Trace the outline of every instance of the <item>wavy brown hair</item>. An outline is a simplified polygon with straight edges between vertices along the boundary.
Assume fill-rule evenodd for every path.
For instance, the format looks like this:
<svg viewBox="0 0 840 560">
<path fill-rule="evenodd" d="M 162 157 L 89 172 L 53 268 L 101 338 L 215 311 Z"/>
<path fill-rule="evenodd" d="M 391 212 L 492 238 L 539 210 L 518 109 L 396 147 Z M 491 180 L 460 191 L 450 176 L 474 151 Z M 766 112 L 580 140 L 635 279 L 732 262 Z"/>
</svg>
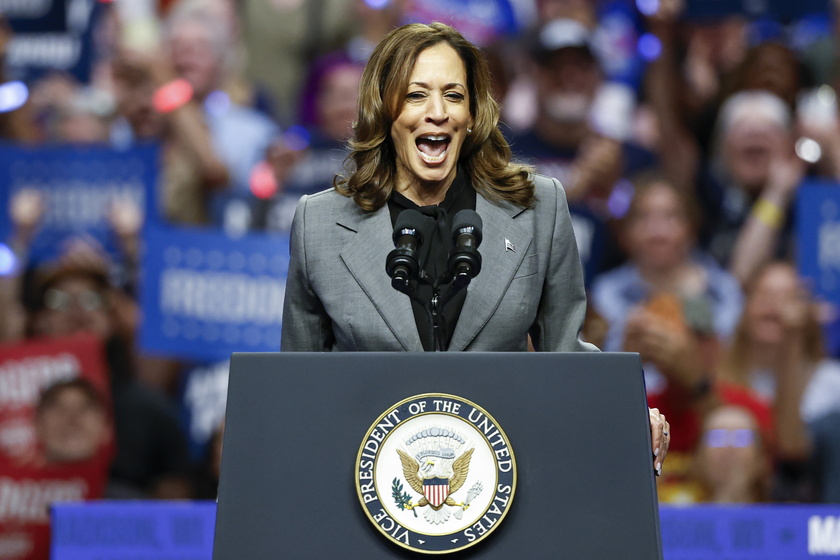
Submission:
<svg viewBox="0 0 840 560">
<path fill-rule="evenodd" d="M 402 110 L 403 100 L 416 59 L 421 52 L 440 43 L 449 44 L 465 63 L 473 128 L 462 146 L 459 164 L 465 168 L 475 189 L 484 197 L 494 202 L 507 201 L 523 207 L 530 207 L 534 200 L 534 187 L 530 177 L 531 167 L 511 162 L 511 151 L 498 126 L 500 110 L 491 93 L 491 80 L 487 64 L 482 52 L 451 27 L 440 23 L 405 25 L 390 32 L 375 48 L 361 78 L 357 122 L 354 126 L 354 137 L 350 142 L 351 151 L 347 159 L 348 175 L 335 177 L 334 186 L 338 192 L 353 199 L 362 208 L 369 211 L 381 208 L 391 195 L 396 185 L 396 153 L 391 137 L 391 126 Z"/>
</svg>

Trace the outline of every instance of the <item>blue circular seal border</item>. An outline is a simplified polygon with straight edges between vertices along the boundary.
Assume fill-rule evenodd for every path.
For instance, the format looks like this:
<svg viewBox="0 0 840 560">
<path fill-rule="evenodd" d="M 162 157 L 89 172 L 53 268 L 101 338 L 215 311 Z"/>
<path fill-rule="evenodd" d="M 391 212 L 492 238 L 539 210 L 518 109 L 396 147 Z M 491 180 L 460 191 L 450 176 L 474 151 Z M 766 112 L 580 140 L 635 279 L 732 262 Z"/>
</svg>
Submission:
<svg viewBox="0 0 840 560">
<path fill-rule="evenodd" d="M 447 554 L 466 549 L 482 541 L 500 525 L 509 511 L 516 491 L 517 477 L 516 461 L 511 443 L 495 419 L 481 407 L 465 398 L 444 393 L 424 393 L 404 399 L 379 416 L 365 435 L 356 458 L 354 478 L 358 497 L 367 517 L 382 534 L 401 547 L 417 552 L 429 554 Z M 455 532 L 443 535 L 431 535 L 414 531 L 402 525 L 390 516 L 381 503 L 392 496 L 380 496 L 377 490 L 374 477 L 379 451 L 391 432 L 404 422 L 414 418 L 432 414 L 438 414 L 454 416 L 471 425 L 484 436 L 485 441 L 493 453 L 496 465 L 496 485 L 493 498 L 482 516 L 472 524 Z M 504 448 L 507 454 L 500 457 L 495 453 Z M 471 415 L 478 415 L 478 421 L 471 420 Z M 462 406 L 452 406 L 453 402 Z M 509 466 L 506 471 L 501 466 Z M 491 441 L 490 437 L 499 438 Z"/>
</svg>

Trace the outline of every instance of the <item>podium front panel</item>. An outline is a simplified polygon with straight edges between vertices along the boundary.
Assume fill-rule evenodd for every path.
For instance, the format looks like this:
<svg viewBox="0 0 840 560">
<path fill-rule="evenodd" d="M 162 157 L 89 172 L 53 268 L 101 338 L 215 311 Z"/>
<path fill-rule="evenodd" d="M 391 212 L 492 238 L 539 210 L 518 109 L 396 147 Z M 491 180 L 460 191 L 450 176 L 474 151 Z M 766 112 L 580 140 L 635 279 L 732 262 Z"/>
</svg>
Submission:
<svg viewBox="0 0 840 560">
<path fill-rule="evenodd" d="M 509 512 L 493 533 L 474 546 L 439 558 L 615 559 L 662 559 L 658 512 L 644 384 L 638 355 L 617 353 L 276 353 L 268 354 L 235 354 L 232 358 L 213 560 L 363 558 L 367 560 L 430 557 L 396 546 L 377 531 L 361 507 L 354 482 L 357 453 L 372 423 L 384 412 L 406 398 L 425 393 L 452 394 L 476 403 L 494 417 L 507 435 L 517 460 L 518 484 Z"/>
</svg>

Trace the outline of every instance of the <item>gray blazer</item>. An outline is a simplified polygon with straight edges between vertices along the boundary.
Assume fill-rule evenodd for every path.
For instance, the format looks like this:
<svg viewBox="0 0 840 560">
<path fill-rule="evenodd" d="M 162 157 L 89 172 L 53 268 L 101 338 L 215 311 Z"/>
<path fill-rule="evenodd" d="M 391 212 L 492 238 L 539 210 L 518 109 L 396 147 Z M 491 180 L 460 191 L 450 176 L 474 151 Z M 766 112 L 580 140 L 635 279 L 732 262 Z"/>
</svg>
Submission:
<svg viewBox="0 0 840 560">
<path fill-rule="evenodd" d="M 354 202 L 331 189 L 300 199 L 291 232 L 291 255 L 283 311 L 281 351 L 423 351 L 409 297 L 393 289 L 385 268 L 386 255 L 394 248 L 391 219 L 387 205 L 374 212 L 363 211 Z M 580 341 L 578 335 L 587 308 L 580 263 L 563 188 L 557 180 L 538 175 L 533 177 L 536 188 L 535 206 L 527 210 L 509 203 L 495 204 L 477 195 L 476 210 L 483 220 L 482 270 L 471 282 L 449 346 L 449 351 L 525 351 L 529 333 L 537 350 L 550 351 L 598 350 L 593 346 Z"/>
</svg>

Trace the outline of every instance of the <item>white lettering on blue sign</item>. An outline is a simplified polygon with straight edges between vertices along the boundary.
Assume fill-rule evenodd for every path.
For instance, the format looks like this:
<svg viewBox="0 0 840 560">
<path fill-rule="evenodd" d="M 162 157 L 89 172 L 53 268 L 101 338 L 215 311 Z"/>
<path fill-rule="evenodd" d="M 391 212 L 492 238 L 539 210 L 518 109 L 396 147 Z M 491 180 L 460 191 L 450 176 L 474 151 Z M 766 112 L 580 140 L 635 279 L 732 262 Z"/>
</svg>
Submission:
<svg viewBox="0 0 840 560">
<path fill-rule="evenodd" d="M 44 224 L 49 227 L 66 228 L 86 228 L 104 223 L 111 204 L 115 201 L 126 200 L 135 203 L 141 210 L 145 205 L 145 188 L 142 182 L 138 179 L 119 182 L 99 183 L 75 180 L 42 182 L 29 180 L 14 183 L 13 190 L 32 189 L 38 191 L 46 197 L 47 206 L 44 218 Z"/>
<path fill-rule="evenodd" d="M 811 516 L 808 522 L 808 551 L 810 555 L 835 555 L 840 553 L 840 517 L 822 516 Z"/>
<path fill-rule="evenodd" d="M 162 313 L 185 316 L 190 318 L 207 321 L 238 323 L 279 324 L 282 318 L 285 281 L 269 276 L 254 277 L 243 274 L 220 272 L 206 272 L 176 268 L 164 270 L 160 279 L 160 308 Z"/>
<path fill-rule="evenodd" d="M 12 38 L 9 45 L 7 59 L 9 64 L 14 67 L 30 66 L 35 67 L 43 67 L 61 69 L 70 69 L 78 63 L 82 48 L 81 39 L 74 34 L 64 33 L 39 33 L 19 36 Z"/>
</svg>

